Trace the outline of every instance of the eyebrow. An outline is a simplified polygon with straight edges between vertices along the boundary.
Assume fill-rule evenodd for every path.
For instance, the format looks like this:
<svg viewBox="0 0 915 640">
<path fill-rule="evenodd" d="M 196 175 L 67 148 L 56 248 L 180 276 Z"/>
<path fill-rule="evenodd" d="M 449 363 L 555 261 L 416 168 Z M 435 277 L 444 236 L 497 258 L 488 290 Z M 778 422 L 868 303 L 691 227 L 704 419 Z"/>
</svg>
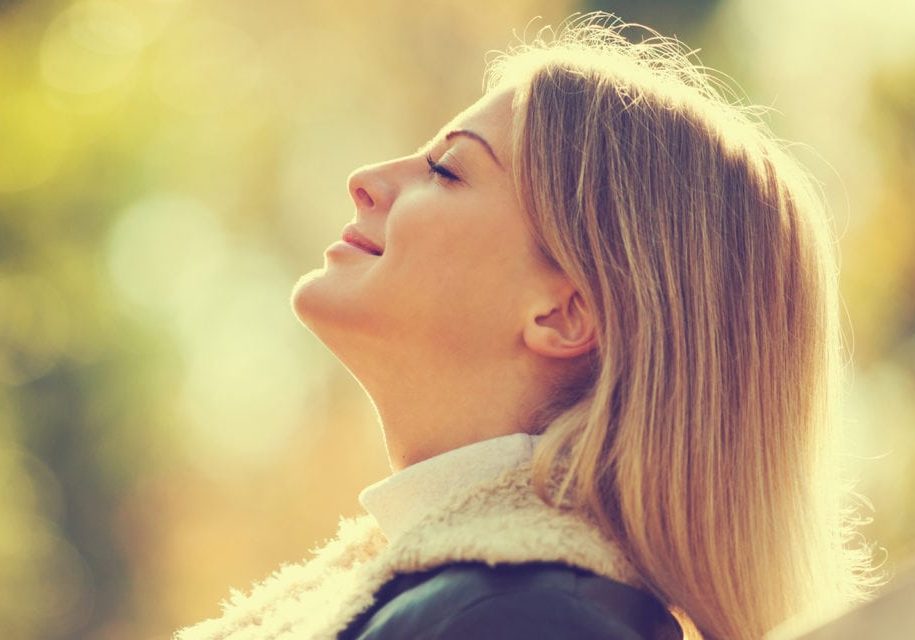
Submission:
<svg viewBox="0 0 915 640">
<path fill-rule="evenodd" d="M 445 140 L 450 140 L 457 136 L 464 136 L 479 142 L 485 149 L 489 155 L 500 168 L 504 170 L 503 166 L 496 155 L 491 146 L 482 136 L 470 130 L 464 129 L 457 129 L 449 132 L 444 136 Z"/>
</svg>

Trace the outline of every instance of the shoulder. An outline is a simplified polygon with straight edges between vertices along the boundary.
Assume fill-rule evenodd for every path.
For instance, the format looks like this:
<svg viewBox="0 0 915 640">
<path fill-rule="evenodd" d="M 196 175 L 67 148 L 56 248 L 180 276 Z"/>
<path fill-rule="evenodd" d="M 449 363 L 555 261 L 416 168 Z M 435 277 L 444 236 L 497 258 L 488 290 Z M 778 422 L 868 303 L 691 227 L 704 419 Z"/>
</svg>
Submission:
<svg viewBox="0 0 915 640">
<path fill-rule="evenodd" d="M 661 603 L 645 592 L 561 563 L 545 562 L 490 566 L 475 562 L 463 562 L 443 566 L 427 572 L 399 576 L 384 586 L 376 595 L 376 604 L 356 620 L 342 637 L 360 640 L 390 640 L 407 637 L 428 640 L 454 640 L 471 637 L 480 639 L 549 638 L 634 640 L 681 638 L 679 627 Z"/>
</svg>

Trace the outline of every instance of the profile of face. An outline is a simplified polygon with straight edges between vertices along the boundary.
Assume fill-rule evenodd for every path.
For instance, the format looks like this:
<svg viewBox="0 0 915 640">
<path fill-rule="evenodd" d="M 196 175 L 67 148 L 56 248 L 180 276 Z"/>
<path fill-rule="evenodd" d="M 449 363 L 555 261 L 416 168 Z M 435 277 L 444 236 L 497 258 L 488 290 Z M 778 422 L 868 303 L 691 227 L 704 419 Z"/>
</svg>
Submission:
<svg viewBox="0 0 915 640">
<path fill-rule="evenodd" d="M 348 229 L 353 229 L 378 250 L 367 250 L 342 240 L 325 249 L 325 267 L 302 276 L 292 294 L 294 313 L 352 372 L 376 403 L 396 386 L 399 394 L 411 393 L 417 403 L 430 384 L 458 386 L 461 379 L 472 378 L 491 386 L 500 382 L 528 386 L 544 365 L 582 355 L 594 346 L 593 331 L 569 282 L 540 258 L 512 181 L 511 138 L 514 90 L 507 88 L 489 93 L 454 118 L 424 148 L 411 155 L 361 168 L 349 176 L 348 186 L 356 214 Z"/>
</svg>

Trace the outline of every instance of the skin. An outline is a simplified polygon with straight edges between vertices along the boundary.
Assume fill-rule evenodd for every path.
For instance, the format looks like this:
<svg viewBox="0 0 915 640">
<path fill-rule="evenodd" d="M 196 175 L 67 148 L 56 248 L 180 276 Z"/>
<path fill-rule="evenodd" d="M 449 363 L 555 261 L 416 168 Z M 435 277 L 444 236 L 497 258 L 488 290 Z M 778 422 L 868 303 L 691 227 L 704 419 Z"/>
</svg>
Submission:
<svg viewBox="0 0 915 640">
<path fill-rule="evenodd" d="M 525 417 L 551 392 L 548 380 L 570 374 L 596 344 L 592 315 L 569 280 L 539 259 L 511 179 L 511 130 L 514 91 L 510 87 L 484 96 L 449 122 L 427 146 L 411 155 L 360 168 L 349 176 L 348 188 L 356 208 L 353 222 L 362 233 L 384 249 L 380 257 L 339 243 L 326 249 L 324 267 L 302 276 L 292 293 L 295 314 L 341 361 L 371 398 L 381 423 L 391 469 L 395 471 L 443 452 L 485 439 L 525 431 Z M 459 178 L 456 182 L 431 172 L 425 154 Z M 489 143 L 495 159 L 481 142 L 467 134 L 445 135 L 452 130 L 471 130 Z"/>
</svg>

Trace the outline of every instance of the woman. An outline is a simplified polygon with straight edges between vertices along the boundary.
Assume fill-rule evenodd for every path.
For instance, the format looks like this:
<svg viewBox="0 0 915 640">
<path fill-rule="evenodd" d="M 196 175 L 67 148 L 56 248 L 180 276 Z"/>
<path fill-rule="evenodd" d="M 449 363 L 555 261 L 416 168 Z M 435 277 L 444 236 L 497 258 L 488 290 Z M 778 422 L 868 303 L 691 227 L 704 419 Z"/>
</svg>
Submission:
<svg viewBox="0 0 915 640">
<path fill-rule="evenodd" d="M 359 380 L 378 410 L 393 474 L 359 494 L 367 515 L 341 522 L 337 536 L 303 564 L 286 567 L 253 591 L 226 604 L 223 617 L 181 631 L 178 638 L 369 638 L 758 638 L 791 616 L 818 619 L 865 597 L 871 584 L 868 549 L 846 546 L 852 532 L 832 448 L 841 359 L 834 240 L 822 207 L 803 172 L 745 111 L 727 104 L 673 42 L 657 38 L 631 45 L 599 14 L 570 23 L 553 39 L 519 47 L 490 65 L 487 92 L 415 154 L 360 169 L 348 178 L 356 219 L 325 253 L 325 267 L 302 278 L 292 295 L 295 313 Z"/>
</svg>

